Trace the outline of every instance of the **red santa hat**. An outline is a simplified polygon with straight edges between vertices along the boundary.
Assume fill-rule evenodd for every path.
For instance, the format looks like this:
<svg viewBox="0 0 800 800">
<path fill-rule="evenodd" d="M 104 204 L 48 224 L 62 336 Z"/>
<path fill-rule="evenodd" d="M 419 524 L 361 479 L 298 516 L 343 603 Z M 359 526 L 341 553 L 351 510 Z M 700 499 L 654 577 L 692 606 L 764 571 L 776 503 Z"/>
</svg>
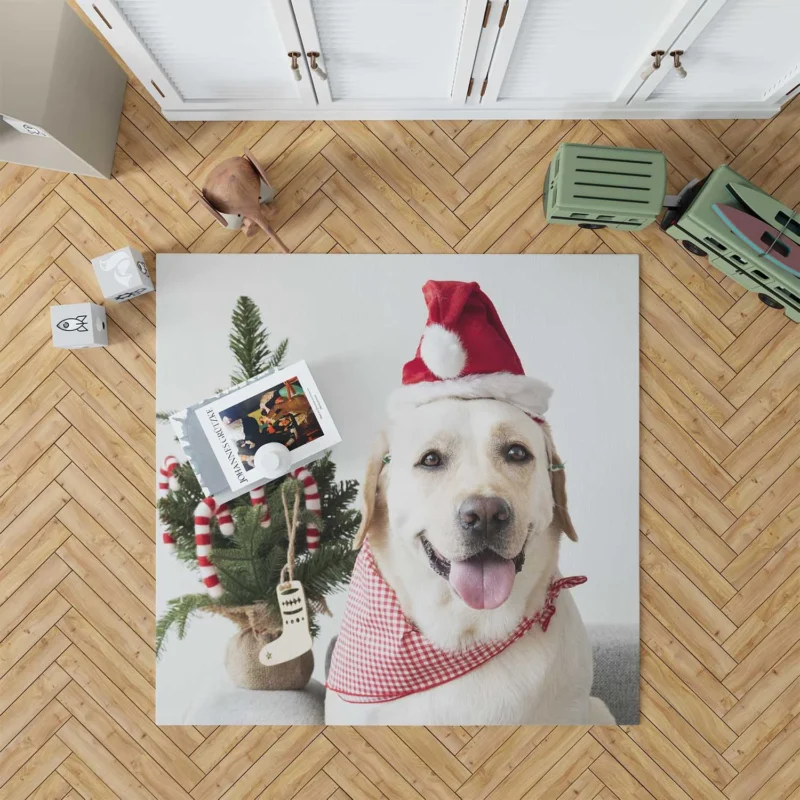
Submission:
<svg viewBox="0 0 800 800">
<path fill-rule="evenodd" d="M 406 407 L 420 405 L 439 398 L 496 399 L 515 405 L 530 415 L 539 416 L 546 412 L 552 389 L 540 380 L 526 376 L 519 358 L 493 304 L 476 282 L 442 281 L 429 280 L 422 289 L 428 309 L 428 320 L 414 358 L 403 366 L 403 386 L 394 392 L 389 401 L 390 413 L 396 413 Z"/>
</svg>

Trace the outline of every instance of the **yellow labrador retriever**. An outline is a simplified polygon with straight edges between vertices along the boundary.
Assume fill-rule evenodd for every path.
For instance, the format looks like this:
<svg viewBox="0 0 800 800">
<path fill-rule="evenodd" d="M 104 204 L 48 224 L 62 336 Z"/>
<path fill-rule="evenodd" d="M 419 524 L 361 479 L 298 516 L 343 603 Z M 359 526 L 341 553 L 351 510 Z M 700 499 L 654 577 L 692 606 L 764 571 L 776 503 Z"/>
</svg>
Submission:
<svg viewBox="0 0 800 800">
<path fill-rule="evenodd" d="M 561 535 L 577 540 L 567 509 L 564 472 L 550 467 L 560 464 L 548 427 L 508 401 L 443 397 L 394 414 L 372 457 L 364 483 L 364 516 L 357 546 L 367 535 L 377 569 L 396 594 L 403 613 L 431 643 L 446 651 L 464 651 L 482 643 L 507 639 L 524 618 L 542 608 L 551 579 L 557 575 Z M 574 600 L 566 590 L 557 597 L 555 614 L 545 632 L 538 626 L 478 668 L 434 688 L 386 702 L 353 704 L 329 689 L 326 698 L 326 723 L 351 725 L 564 724 L 615 724 L 603 701 L 591 697 L 592 649 Z"/>
</svg>

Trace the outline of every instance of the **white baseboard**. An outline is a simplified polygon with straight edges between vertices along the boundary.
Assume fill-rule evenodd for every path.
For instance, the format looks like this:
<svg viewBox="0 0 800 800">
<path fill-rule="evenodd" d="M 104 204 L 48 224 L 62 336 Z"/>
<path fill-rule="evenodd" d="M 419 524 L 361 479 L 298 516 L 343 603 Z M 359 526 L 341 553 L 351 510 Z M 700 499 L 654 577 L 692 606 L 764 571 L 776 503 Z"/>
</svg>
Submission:
<svg viewBox="0 0 800 800">
<path fill-rule="evenodd" d="M 767 119 L 781 111 L 781 105 L 767 105 L 763 103 L 726 104 L 664 105 L 629 106 L 607 105 L 571 107 L 482 108 L 478 106 L 407 108 L 378 108 L 374 107 L 319 109 L 314 113 L 308 108 L 277 109 L 229 108 L 221 109 L 212 105 L 193 108 L 162 109 L 164 115 L 169 121 L 222 120 L 395 120 L 430 119 L 685 119 Z"/>
</svg>

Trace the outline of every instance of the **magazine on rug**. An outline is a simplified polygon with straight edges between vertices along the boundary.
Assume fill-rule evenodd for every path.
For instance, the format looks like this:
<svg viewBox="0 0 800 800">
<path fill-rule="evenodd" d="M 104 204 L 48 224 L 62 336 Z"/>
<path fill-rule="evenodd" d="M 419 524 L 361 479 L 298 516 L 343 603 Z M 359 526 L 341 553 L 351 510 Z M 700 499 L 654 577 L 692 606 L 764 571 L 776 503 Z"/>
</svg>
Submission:
<svg viewBox="0 0 800 800">
<path fill-rule="evenodd" d="M 226 502 L 277 476 L 269 471 L 260 457 L 262 448 L 269 450 L 278 444 L 291 454 L 281 471 L 283 474 L 318 457 L 342 439 L 305 361 L 300 361 L 276 371 L 269 371 L 174 414 L 170 418 L 177 436 L 207 496 L 213 496 L 220 502 Z"/>
</svg>

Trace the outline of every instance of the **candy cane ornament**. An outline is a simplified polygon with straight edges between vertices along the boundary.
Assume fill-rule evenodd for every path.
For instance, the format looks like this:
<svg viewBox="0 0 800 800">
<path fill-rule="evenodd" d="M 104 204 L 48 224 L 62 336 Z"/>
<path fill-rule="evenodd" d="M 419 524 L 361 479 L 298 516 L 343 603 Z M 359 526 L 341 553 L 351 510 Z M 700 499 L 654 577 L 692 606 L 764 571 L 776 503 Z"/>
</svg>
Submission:
<svg viewBox="0 0 800 800">
<path fill-rule="evenodd" d="M 234 523 L 227 504 L 223 503 L 218 506 L 216 514 L 219 527 L 222 534 L 227 537 L 232 536 L 235 531 Z"/>
<path fill-rule="evenodd" d="M 227 504 L 217 504 L 213 497 L 203 498 L 196 508 L 194 516 L 195 540 L 197 561 L 204 584 L 210 596 L 217 599 L 223 595 L 224 591 L 220 583 L 216 568 L 210 559 L 211 549 L 211 520 L 216 517 L 221 533 L 226 536 L 231 536 L 234 532 L 234 525 Z"/>
<path fill-rule="evenodd" d="M 315 479 L 309 470 L 305 467 L 300 467 L 293 470 L 291 474 L 302 483 L 304 491 L 305 505 L 308 510 L 314 512 L 317 516 L 321 517 L 321 503 L 318 485 Z M 306 536 L 307 546 L 309 550 L 314 550 L 319 548 L 320 544 L 320 529 L 312 523 L 308 523 L 306 527 Z"/>
<path fill-rule="evenodd" d="M 220 531 L 224 536 L 229 537 L 235 533 L 235 525 L 227 503 L 217 504 L 213 497 L 209 497 L 202 500 L 195 509 L 194 520 L 196 553 L 197 561 L 204 584 L 209 594 L 213 598 L 218 599 L 224 594 L 224 590 L 220 582 L 216 568 L 210 558 L 211 552 L 211 520 L 216 518 Z M 250 492 L 253 505 L 265 504 L 262 490 L 261 503 L 257 499 L 257 493 Z"/>
<path fill-rule="evenodd" d="M 321 517 L 321 504 L 318 486 L 313 476 L 307 468 L 300 467 L 292 471 L 292 475 L 303 483 L 306 508 Z M 266 501 L 266 486 L 254 488 L 250 493 L 252 506 L 263 506 L 263 514 L 261 526 L 266 528 L 270 526 L 271 522 L 270 510 Z M 316 525 L 308 524 L 306 533 L 308 550 L 313 550 L 319 548 L 320 536 L 320 530 Z"/>
<path fill-rule="evenodd" d="M 221 598 L 224 593 L 216 568 L 211 560 L 211 521 L 216 518 L 221 533 L 227 537 L 232 536 L 236 530 L 227 504 L 217 504 L 212 496 L 201 500 L 194 512 L 195 541 L 197 561 L 203 581 L 209 595 L 215 599 Z M 317 482 L 307 468 L 300 467 L 292 471 L 292 475 L 302 483 L 306 508 L 321 517 L 321 502 Z M 262 527 L 269 527 L 271 519 L 266 499 L 266 491 L 263 485 L 250 491 L 252 506 L 263 506 Z M 320 528 L 310 522 L 306 527 L 307 546 L 309 550 L 318 549 L 320 541 Z"/>
<path fill-rule="evenodd" d="M 266 502 L 266 493 L 265 486 L 262 485 L 250 491 L 251 502 L 252 506 L 263 506 L 263 514 L 261 522 L 261 527 L 268 528 L 271 522 L 271 518 L 269 508 Z"/>
<path fill-rule="evenodd" d="M 159 477 L 158 484 L 159 498 L 163 498 L 167 496 L 170 490 L 174 490 L 178 488 L 178 480 L 175 471 L 180 462 L 173 456 L 167 456 L 164 461 L 163 465 L 159 470 Z M 162 534 L 162 540 L 167 551 L 172 553 L 176 550 L 175 541 L 169 530 L 165 528 Z"/>
</svg>

